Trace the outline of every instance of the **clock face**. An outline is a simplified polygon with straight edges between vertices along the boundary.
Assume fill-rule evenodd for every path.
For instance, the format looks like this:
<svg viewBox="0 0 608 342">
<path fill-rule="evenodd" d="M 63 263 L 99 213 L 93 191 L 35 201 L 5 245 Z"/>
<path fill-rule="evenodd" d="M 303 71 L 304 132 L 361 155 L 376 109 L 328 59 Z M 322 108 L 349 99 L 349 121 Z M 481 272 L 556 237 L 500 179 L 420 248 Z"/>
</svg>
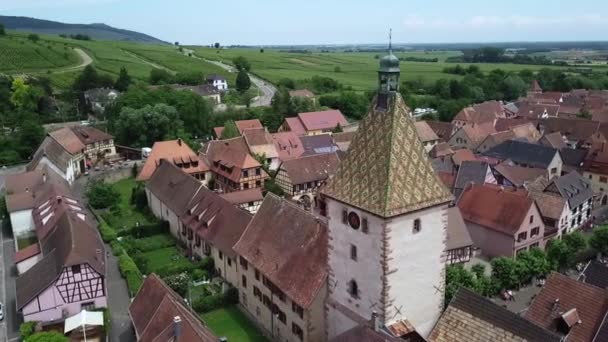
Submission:
<svg viewBox="0 0 608 342">
<path fill-rule="evenodd" d="M 350 212 L 348 216 L 348 221 L 350 226 L 354 229 L 359 229 L 360 225 L 360 219 L 358 215 L 354 212 Z"/>
</svg>

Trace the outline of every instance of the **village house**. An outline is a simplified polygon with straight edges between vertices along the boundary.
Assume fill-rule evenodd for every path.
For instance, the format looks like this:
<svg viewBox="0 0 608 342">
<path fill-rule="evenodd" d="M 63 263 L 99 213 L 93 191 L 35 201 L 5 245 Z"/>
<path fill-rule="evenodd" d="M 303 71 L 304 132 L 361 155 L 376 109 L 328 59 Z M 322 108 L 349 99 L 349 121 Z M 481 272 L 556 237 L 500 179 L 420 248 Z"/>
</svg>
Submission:
<svg viewBox="0 0 608 342">
<path fill-rule="evenodd" d="M 540 130 L 544 135 L 557 132 L 561 133 L 563 139 L 570 148 L 578 148 L 589 138 L 599 131 L 603 131 L 602 126 L 599 122 L 590 120 L 580 119 L 554 118 L 539 121 L 538 125 Z"/>
<path fill-rule="evenodd" d="M 301 135 L 314 135 L 326 133 L 332 133 L 338 126 L 344 128 L 350 124 L 339 110 L 327 110 L 323 111 L 299 113 L 296 117 L 285 118 L 283 123 L 279 129 L 279 132 L 289 131 Z"/>
<path fill-rule="evenodd" d="M 154 143 L 152 149 L 136 179 L 139 181 L 147 181 L 159 166 L 162 160 L 168 161 L 192 176 L 198 180 L 203 184 L 207 185 L 211 178 L 211 171 L 206 161 L 202 159 L 181 139 L 176 140 L 160 141 Z"/>
<path fill-rule="evenodd" d="M 413 342 L 425 342 L 425 340 L 415 331 L 411 325 L 405 326 L 399 331 L 388 330 L 379 325 L 376 313 L 368 322 L 362 323 L 329 340 L 329 342 L 400 342 L 404 341 Z M 402 336 L 395 337 L 400 334 Z"/>
<path fill-rule="evenodd" d="M 548 133 L 544 134 L 539 141 L 540 144 L 549 147 L 554 148 L 559 150 L 560 149 L 567 147 L 567 144 L 561 132 L 557 131 L 556 132 Z"/>
<path fill-rule="evenodd" d="M 491 134 L 479 144 L 475 151 L 478 153 L 483 153 L 505 141 L 510 140 L 516 140 L 525 141 L 533 143 L 538 141 L 541 136 L 540 132 L 536 128 L 532 123 L 525 123 L 520 125 L 514 126 L 505 131 L 496 132 Z"/>
<path fill-rule="evenodd" d="M 106 255 L 104 246 L 94 224 L 75 200 L 66 196 L 53 195 L 48 197 L 36 207 L 32 216 L 36 226 L 37 248 L 27 247 L 27 255 L 16 253 L 17 268 L 23 271 L 16 279 L 16 308 L 23 316 L 24 321 L 53 322 L 61 321 L 84 310 L 89 310 L 105 308 L 107 304 L 106 267 Z M 19 263 L 29 263 L 25 267 Z M 30 263 L 33 257 L 36 263 Z"/>
<path fill-rule="evenodd" d="M 327 226 L 312 214 L 302 210 L 294 204 L 269 193 L 261 206 L 234 247 L 235 252 L 239 255 L 239 272 L 240 305 L 245 312 L 276 340 L 292 342 L 300 341 L 309 342 L 322 341 L 326 339 L 325 300 L 327 293 Z"/>
<path fill-rule="evenodd" d="M 553 148 L 531 143 L 514 140 L 508 140 L 488 150 L 484 155 L 502 161 L 509 161 L 518 166 L 547 169 L 550 178 L 562 175 L 563 162 L 559 151 Z"/>
<path fill-rule="evenodd" d="M 300 157 L 304 152 L 304 148 L 300 138 L 296 133 L 292 132 L 280 132 L 276 133 L 272 133 L 271 137 L 279 156 L 280 161 L 284 161 Z"/>
<path fill-rule="evenodd" d="M 340 150 L 338 146 L 334 141 L 333 136 L 328 134 L 318 134 L 320 135 L 301 136 L 300 139 L 302 146 L 304 150 L 301 156 L 307 156 L 319 154 L 324 154 L 336 152 Z"/>
<path fill-rule="evenodd" d="M 530 306 L 524 315 L 525 319 L 557 335 L 564 340 L 575 342 L 598 341 L 604 340 L 608 336 L 606 319 L 608 299 L 605 289 L 570 278 L 554 271 L 547 279 L 539 294 L 533 299 Z"/>
<path fill-rule="evenodd" d="M 489 101 L 463 108 L 452 120 L 452 124 L 458 129 L 467 126 L 479 125 L 488 123 L 493 126 L 497 118 L 506 118 L 505 110 L 502 103 L 498 101 Z"/>
<path fill-rule="evenodd" d="M 472 160 L 474 161 L 463 161 L 460 166 L 457 172 L 453 188 L 453 192 L 456 199 L 458 199 L 466 187 L 470 184 L 497 184 L 497 181 L 489 164 L 482 161 Z"/>
<path fill-rule="evenodd" d="M 534 199 L 538 207 L 544 223 L 545 225 L 545 240 L 550 239 L 559 238 L 564 234 L 568 232 L 568 228 L 570 224 L 569 216 L 570 212 L 570 208 L 567 200 L 558 195 L 548 192 L 538 191 L 532 188 L 528 188 L 530 198 Z"/>
<path fill-rule="evenodd" d="M 235 138 L 222 140 L 210 141 L 204 150 L 201 155 L 208 163 L 213 174 L 214 178 L 214 188 L 222 192 L 228 192 L 244 190 L 252 188 L 262 188 L 265 181 L 269 178 L 268 174 L 264 171 L 260 162 L 251 155 L 244 137 L 240 136 Z"/>
<path fill-rule="evenodd" d="M 593 190 L 591 186 L 591 182 L 583 177 L 575 171 L 566 175 L 552 179 L 548 186 L 545 188 L 544 192 L 560 196 L 568 202 L 569 212 L 567 216 L 567 229 L 565 233 L 569 233 L 579 228 L 588 222 L 592 218 L 591 214 L 593 207 Z"/>
<path fill-rule="evenodd" d="M 540 212 L 534 200 L 529 197 L 527 191 L 517 190 L 491 185 L 470 185 L 463 193 L 457 202 L 475 246 L 481 249 L 482 254 L 489 257 L 496 257 L 501 256 L 514 257 L 518 254 L 531 248 L 537 247 L 544 250 L 544 242 L 545 227 Z"/>
<path fill-rule="evenodd" d="M 583 176 L 591 181 L 592 188 L 597 201 L 595 205 L 599 205 L 603 206 L 608 204 L 608 149 L 603 148 L 601 149 L 595 150 L 589 153 L 583 164 Z"/>
<path fill-rule="evenodd" d="M 315 94 L 311 91 L 307 89 L 298 89 L 296 90 L 291 90 L 290 89 L 289 94 L 291 98 L 304 98 L 310 100 L 316 105 L 316 101 Z"/>
<path fill-rule="evenodd" d="M 221 194 L 220 196 L 237 207 L 246 210 L 252 214 L 255 214 L 259 208 L 262 202 L 264 197 L 261 188 L 253 188 L 251 189 L 238 191 L 226 193 Z"/>
<path fill-rule="evenodd" d="M 207 84 L 213 85 L 218 91 L 224 91 L 228 90 L 228 84 L 226 78 L 220 75 L 213 74 L 206 76 L 206 80 Z"/>
<path fill-rule="evenodd" d="M 250 213 L 237 207 L 214 192 L 202 187 L 185 208 L 185 212 L 181 218 L 178 239 L 186 245 L 191 254 L 200 258 L 210 257 L 214 260 L 214 264 L 217 274 L 229 284 L 238 288 L 240 283 L 239 274 L 239 259 L 233 247 L 241 237 L 252 217 Z"/>
<path fill-rule="evenodd" d="M 446 261 L 448 265 L 463 263 L 470 261 L 473 254 L 473 242 L 467 227 L 457 206 L 448 208 L 447 233 L 446 252 L 447 254 Z"/>
<path fill-rule="evenodd" d="M 295 201 L 302 200 L 302 204 L 309 209 L 315 202 L 316 192 L 318 188 L 324 185 L 329 176 L 333 174 L 338 166 L 340 161 L 336 153 L 327 153 L 325 154 L 320 154 L 293 159 L 283 162 L 276 176 L 275 181 L 278 186 L 289 196 Z"/>
<path fill-rule="evenodd" d="M 448 141 L 448 144 L 454 149 L 460 149 L 465 148 L 471 150 L 475 150 L 490 134 L 497 133 L 492 122 L 487 122 L 480 124 L 472 124 L 466 125 L 460 128 L 452 135 Z"/>
<path fill-rule="evenodd" d="M 453 123 L 436 121 L 425 121 L 431 128 L 439 138 L 441 142 L 448 142 L 453 133 L 457 130 Z"/>
<path fill-rule="evenodd" d="M 248 129 L 260 129 L 264 128 L 264 127 L 259 119 L 252 119 L 248 120 L 240 120 L 234 121 L 236 127 L 240 135 L 243 135 L 243 132 Z M 223 125 L 219 127 L 214 127 L 214 132 L 216 139 L 220 139 L 224 129 Z"/>
<path fill-rule="evenodd" d="M 279 155 L 274 144 L 273 143 L 272 138 L 265 128 L 250 128 L 242 131 L 242 136 L 243 136 L 251 154 L 257 158 L 255 159 L 264 159 L 266 164 L 270 170 L 277 170 L 280 164 Z"/>
<path fill-rule="evenodd" d="M 210 84 L 203 84 L 191 86 L 192 85 L 171 84 L 169 85 L 160 85 L 162 86 L 154 85 L 148 86 L 149 89 L 159 89 L 163 87 L 168 87 L 174 90 L 179 91 L 189 91 L 202 97 L 210 101 L 213 105 L 221 104 L 221 94 L 219 90 L 214 85 Z"/>
<path fill-rule="evenodd" d="M 424 121 L 415 122 L 415 127 L 418 135 L 423 144 L 426 151 L 429 152 L 432 150 L 435 145 L 439 143 L 439 138 L 428 124 Z"/>
<path fill-rule="evenodd" d="M 154 273 L 147 276 L 136 296 L 129 306 L 128 313 L 134 328 L 137 342 L 154 341 L 163 342 L 167 341 L 176 342 L 214 342 L 221 341 L 205 325 L 198 316 L 193 313 L 186 302 Z"/>
<path fill-rule="evenodd" d="M 112 104 L 119 96 L 120 92 L 114 89 L 106 88 L 96 88 L 85 91 L 83 95 L 85 100 L 86 104 L 94 114 L 103 114 L 107 106 Z"/>
<path fill-rule="evenodd" d="M 549 179 L 547 170 L 542 168 L 537 168 L 518 166 L 513 163 L 507 161 L 493 166 L 493 172 L 498 184 L 505 186 L 519 188 L 523 188 L 527 183 L 535 181 L 540 177 L 546 180 Z"/>
<path fill-rule="evenodd" d="M 540 342 L 559 342 L 563 341 L 561 336 L 550 331 L 525 319 L 519 315 L 506 309 L 492 301 L 462 286 L 456 293 L 426 341 L 433 342 L 453 342 L 457 341 L 478 342 L 498 341 L 507 342 L 535 341 Z"/>
</svg>

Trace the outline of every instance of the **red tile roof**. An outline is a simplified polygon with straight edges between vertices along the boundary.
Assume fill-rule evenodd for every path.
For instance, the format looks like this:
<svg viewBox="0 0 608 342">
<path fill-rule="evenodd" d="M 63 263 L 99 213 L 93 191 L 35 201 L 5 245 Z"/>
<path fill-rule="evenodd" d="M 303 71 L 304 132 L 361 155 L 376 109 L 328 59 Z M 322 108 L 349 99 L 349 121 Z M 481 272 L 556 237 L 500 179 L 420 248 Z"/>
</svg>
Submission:
<svg viewBox="0 0 608 342">
<path fill-rule="evenodd" d="M 160 163 L 160 159 L 165 159 L 177 165 L 189 174 L 203 173 L 209 170 L 209 166 L 184 142 L 180 139 L 175 140 L 154 142 L 153 149 L 137 177 L 137 181 L 145 181 L 150 178 Z"/>
<path fill-rule="evenodd" d="M 35 243 L 27 247 L 16 252 L 13 259 L 14 263 L 18 263 L 41 253 L 40 248 L 38 242 Z"/>
<path fill-rule="evenodd" d="M 527 192 L 487 185 L 477 185 L 475 184 L 465 189 L 458 202 L 458 206 L 465 221 L 469 221 L 496 231 L 511 235 L 517 231 L 526 218 L 531 206 L 535 205 L 533 200 L 527 196 Z"/>
<path fill-rule="evenodd" d="M 243 131 L 247 129 L 260 128 L 264 128 L 260 120 L 258 119 L 253 119 L 249 120 L 241 120 L 235 121 L 235 124 L 240 134 L 243 134 Z"/>
<path fill-rule="evenodd" d="M 107 141 L 113 139 L 113 136 L 109 134 L 91 126 L 72 126 L 71 129 L 79 140 L 85 145 L 94 143 L 98 142 Z"/>
<path fill-rule="evenodd" d="M 473 161 L 477 160 L 477 159 L 474 154 L 470 150 L 466 149 L 462 149 L 455 151 L 453 155 L 452 154 L 452 159 L 455 165 L 460 166 L 463 161 Z"/>
<path fill-rule="evenodd" d="M 85 146 L 74 132 L 68 127 L 65 127 L 49 133 L 47 134 L 62 146 L 65 150 L 71 154 L 76 154 L 82 152 Z"/>
<path fill-rule="evenodd" d="M 161 163 L 146 183 L 146 188 L 168 208 L 177 216 L 181 216 L 185 210 L 190 201 L 203 185 L 196 179 L 172 163 L 161 158 Z"/>
<path fill-rule="evenodd" d="M 442 141 L 447 142 L 451 136 L 454 128 L 453 124 L 448 122 L 430 121 L 426 121 L 427 123 L 436 134 Z"/>
<path fill-rule="evenodd" d="M 317 181 L 324 181 L 335 172 L 340 162 L 340 160 L 336 153 L 325 153 L 293 159 L 283 162 L 280 168 L 286 172 L 292 184 L 302 184 Z"/>
<path fill-rule="evenodd" d="M 307 89 L 301 89 L 297 90 L 293 90 L 289 91 L 289 95 L 292 97 L 301 97 L 312 98 L 315 96 L 314 93 Z"/>
<path fill-rule="evenodd" d="M 547 280 L 541 291 L 535 298 L 525 314 L 526 319 L 551 331 L 558 331 L 557 327 L 562 315 L 575 308 L 580 319 L 580 323 L 575 322 L 568 334 L 567 341 L 572 342 L 582 342 L 593 341 L 606 313 L 608 298 L 605 290 L 570 278 L 558 273 L 552 273 Z"/>
<path fill-rule="evenodd" d="M 335 128 L 338 124 L 342 127 L 348 126 L 348 122 L 341 112 L 338 110 L 327 110 L 325 111 L 298 113 L 298 117 L 306 131 L 322 130 L 331 129 Z"/>
<path fill-rule="evenodd" d="M 207 146 L 204 156 L 208 161 L 210 167 L 213 172 L 223 176 L 233 181 L 238 183 L 242 176 L 242 170 L 247 169 L 261 167 L 261 165 L 250 153 L 244 137 L 236 137 L 236 138 L 214 141 L 210 141 Z"/>
<path fill-rule="evenodd" d="M 260 188 L 252 188 L 246 190 L 236 191 L 228 193 L 220 194 L 220 198 L 221 197 L 231 203 L 237 205 L 251 202 L 262 201 L 264 197 Z"/>
<path fill-rule="evenodd" d="M 302 123 L 298 117 L 288 117 L 290 118 L 285 118 L 285 123 L 288 127 L 289 131 L 299 135 L 302 135 L 306 133 L 306 130 Z"/>
<path fill-rule="evenodd" d="M 132 321 L 139 341 L 158 341 L 189 342 L 193 341 L 208 342 L 215 342 L 219 340 L 200 320 L 197 316 L 192 313 L 182 298 L 170 288 L 155 274 L 150 274 L 145 280 L 141 288 L 129 307 L 129 315 Z M 181 321 L 179 338 L 175 338 L 174 317 L 179 317 Z"/>
<path fill-rule="evenodd" d="M 251 221 L 240 239 L 234 247 L 235 251 L 249 262 L 290 298 L 302 307 L 307 308 L 311 305 L 321 289 L 325 285 L 327 274 L 327 252 L 328 244 L 327 229 L 324 223 L 313 215 L 301 209 L 295 204 L 269 193 L 257 213 Z"/>
<path fill-rule="evenodd" d="M 284 161 L 300 157 L 304 152 L 304 147 L 297 133 L 291 132 L 280 132 L 271 134 L 272 140 L 279 155 L 279 160 Z"/>
</svg>

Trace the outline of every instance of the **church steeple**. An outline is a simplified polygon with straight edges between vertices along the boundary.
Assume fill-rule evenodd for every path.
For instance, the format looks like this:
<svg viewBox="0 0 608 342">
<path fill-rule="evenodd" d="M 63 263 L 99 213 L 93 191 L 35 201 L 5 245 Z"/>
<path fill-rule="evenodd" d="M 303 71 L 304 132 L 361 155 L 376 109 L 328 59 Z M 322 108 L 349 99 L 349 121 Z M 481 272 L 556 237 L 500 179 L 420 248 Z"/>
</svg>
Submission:
<svg viewBox="0 0 608 342">
<path fill-rule="evenodd" d="M 399 89 L 399 83 L 400 71 L 399 60 L 392 52 L 392 29 L 389 34 L 389 41 L 388 54 L 380 59 L 379 66 L 378 74 L 379 78 L 379 86 L 378 90 L 379 94 L 389 94 L 397 92 Z"/>
</svg>

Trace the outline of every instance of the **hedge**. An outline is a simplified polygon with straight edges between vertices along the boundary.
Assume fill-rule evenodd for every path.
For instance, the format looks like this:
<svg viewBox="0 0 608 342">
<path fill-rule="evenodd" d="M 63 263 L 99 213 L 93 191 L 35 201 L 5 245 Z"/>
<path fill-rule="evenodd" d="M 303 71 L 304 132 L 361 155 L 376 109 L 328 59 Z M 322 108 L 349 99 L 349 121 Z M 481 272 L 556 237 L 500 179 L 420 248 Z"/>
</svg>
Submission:
<svg viewBox="0 0 608 342">
<path fill-rule="evenodd" d="M 142 276 L 140 271 L 135 263 L 131 257 L 127 253 L 122 253 L 119 257 L 119 269 L 122 277 L 126 279 L 129 290 L 132 296 L 133 296 L 137 293 L 143 282 Z"/>
<path fill-rule="evenodd" d="M 99 217 L 99 230 L 103 240 L 106 243 L 110 243 L 116 240 L 117 238 L 117 232 L 111 227 L 107 224 L 103 218 Z"/>
<path fill-rule="evenodd" d="M 227 306 L 238 303 L 238 289 L 232 287 L 222 294 L 210 295 L 198 300 L 193 302 L 193 309 L 198 313 L 206 313 L 214 310 L 224 306 Z"/>
</svg>

